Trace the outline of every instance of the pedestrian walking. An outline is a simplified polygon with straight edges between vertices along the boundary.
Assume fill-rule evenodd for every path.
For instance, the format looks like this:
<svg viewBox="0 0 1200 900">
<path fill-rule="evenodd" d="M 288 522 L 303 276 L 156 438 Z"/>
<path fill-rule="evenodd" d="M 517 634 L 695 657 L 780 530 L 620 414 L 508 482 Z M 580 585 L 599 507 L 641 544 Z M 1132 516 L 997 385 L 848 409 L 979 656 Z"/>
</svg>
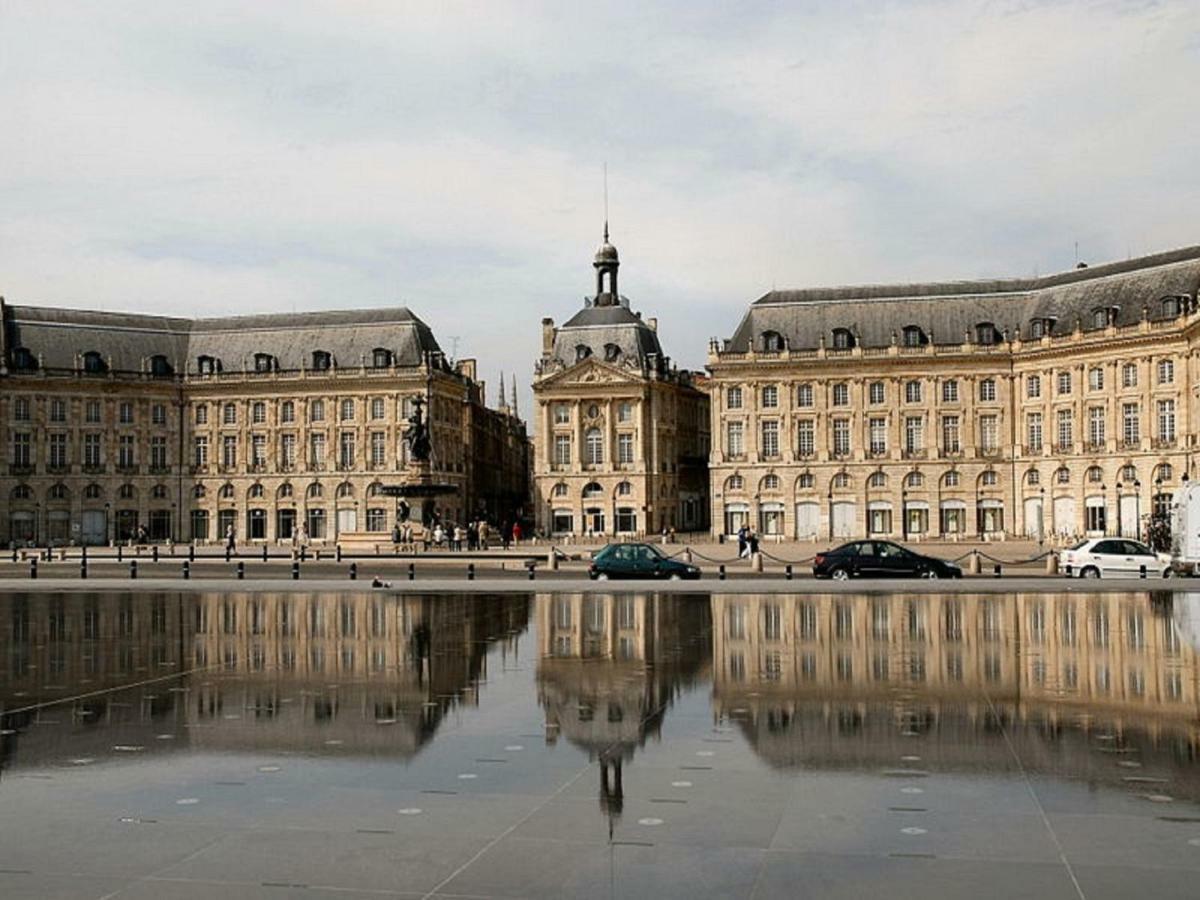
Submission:
<svg viewBox="0 0 1200 900">
<path fill-rule="evenodd" d="M 236 552 L 236 531 L 235 527 L 232 523 L 227 527 L 226 534 L 226 548 L 229 553 L 233 553 Z"/>
<path fill-rule="evenodd" d="M 514 546 L 519 546 L 522 535 L 522 530 L 519 522 L 514 522 L 512 529 L 512 538 Z"/>
</svg>

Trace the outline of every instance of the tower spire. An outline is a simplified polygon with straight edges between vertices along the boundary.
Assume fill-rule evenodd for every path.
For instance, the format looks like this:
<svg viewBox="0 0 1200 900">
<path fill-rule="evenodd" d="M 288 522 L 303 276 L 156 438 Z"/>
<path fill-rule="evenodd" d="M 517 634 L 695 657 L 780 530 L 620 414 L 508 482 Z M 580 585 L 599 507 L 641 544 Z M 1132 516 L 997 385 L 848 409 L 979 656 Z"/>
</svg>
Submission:
<svg viewBox="0 0 1200 900">
<path fill-rule="evenodd" d="M 515 374 L 512 375 L 511 408 L 512 415 L 514 418 L 518 416 L 517 402 L 517 387 Z"/>
<path fill-rule="evenodd" d="M 503 407 L 505 405 L 504 376 L 501 369 L 499 381 L 499 407 Z"/>
</svg>

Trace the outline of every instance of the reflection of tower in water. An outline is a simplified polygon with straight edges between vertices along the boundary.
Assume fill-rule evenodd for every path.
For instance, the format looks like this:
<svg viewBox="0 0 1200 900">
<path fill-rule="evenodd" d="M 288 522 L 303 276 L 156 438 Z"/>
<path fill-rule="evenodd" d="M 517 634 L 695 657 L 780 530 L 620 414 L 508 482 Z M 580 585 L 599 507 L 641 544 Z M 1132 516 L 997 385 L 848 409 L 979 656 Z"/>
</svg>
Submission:
<svg viewBox="0 0 1200 900">
<path fill-rule="evenodd" d="M 650 736 L 658 734 L 666 710 L 680 693 L 705 676 L 710 657 L 710 612 L 707 597 L 681 595 L 539 594 L 535 600 L 540 655 L 537 676 L 539 699 L 545 714 L 547 741 L 563 736 L 599 763 L 600 803 L 611 824 L 620 817 L 624 801 L 622 768 Z"/>
</svg>

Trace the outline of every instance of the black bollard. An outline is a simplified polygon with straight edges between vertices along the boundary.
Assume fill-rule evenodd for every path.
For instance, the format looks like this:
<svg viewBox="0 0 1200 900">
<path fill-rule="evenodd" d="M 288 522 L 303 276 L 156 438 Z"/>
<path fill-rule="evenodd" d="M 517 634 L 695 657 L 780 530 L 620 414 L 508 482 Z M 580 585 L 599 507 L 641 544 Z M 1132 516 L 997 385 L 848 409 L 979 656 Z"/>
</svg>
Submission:
<svg viewBox="0 0 1200 900">
<path fill-rule="evenodd" d="M 475 579 L 475 566 L 473 562 L 468 564 L 467 571 L 467 580 L 472 581 Z"/>
<path fill-rule="evenodd" d="M 726 578 L 726 568 L 724 564 L 719 564 L 718 576 L 719 580 L 724 581 Z"/>
<path fill-rule="evenodd" d="M 408 565 L 408 580 L 411 581 L 415 580 L 415 564 L 410 562 Z"/>
<path fill-rule="evenodd" d="M 120 542 L 117 545 L 117 561 L 119 562 L 123 561 L 123 546 Z"/>
<path fill-rule="evenodd" d="M 36 580 L 38 577 L 38 560 L 35 558 L 30 558 L 30 579 Z"/>
<path fill-rule="evenodd" d="M 306 559 L 307 550 L 306 546 L 302 545 L 300 551 L 300 559 L 302 562 L 307 560 Z"/>
<path fill-rule="evenodd" d="M 236 576 L 238 580 L 244 580 L 245 568 L 244 562 L 239 560 L 236 567 Z"/>
<path fill-rule="evenodd" d="M 528 565 L 528 581 L 535 581 L 535 565 Z"/>
<path fill-rule="evenodd" d="M 231 558 L 231 548 L 226 544 L 225 551 L 225 562 L 229 562 Z"/>
<path fill-rule="evenodd" d="M 130 561 L 129 565 L 130 569 L 129 577 L 132 579 L 137 579 L 137 563 L 136 559 Z"/>
<path fill-rule="evenodd" d="M 88 553 L 87 546 L 85 543 L 81 548 L 81 560 L 87 561 Z"/>
<path fill-rule="evenodd" d="M 1147 578 L 1147 567 L 1143 564 L 1139 566 L 1139 578 L 1143 579 Z"/>
<path fill-rule="evenodd" d="M 268 559 L 268 548 L 265 543 L 262 548 L 262 561 L 267 563 Z"/>
<path fill-rule="evenodd" d="M 299 580 L 300 576 L 300 565 L 299 561 L 292 561 L 292 580 Z"/>
<path fill-rule="evenodd" d="M 12 550 L 12 557 L 11 561 L 14 563 L 18 562 L 18 550 L 14 547 Z"/>
<path fill-rule="evenodd" d="M 340 563 L 342 560 L 342 548 L 340 543 L 335 546 L 335 551 L 336 561 Z"/>
<path fill-rule="evenodd" d="M 994 577 L 998 578 L 1002 576 L 1002 571 L 1001 564 L 997 563 L 994 566 Z"/>
<path fill-rule="evenodd" d="M 357 562 L 351 562 L 349 570 L 349 577 L 351 581 L 357 580 Z"/>
<path fill-rule="evenodd" d="M 787 564 L 785 567 L 785 579 L 790 581 L 793 577 L 793 568 L 791 564 Z"/>
<path fill-rule="evenodd" d="M 182 563 L 182 577 L 185 581 L 190 579 L 190 562 L 186 560 Z"/>
<path fill-rule="evenodd" d="M 152 550 L 152 561 L 156 563 L 159 561 L 159 549 L 158 545 L 153 545 Z"/>
<path fill-rule="evenodd" d="M 195 561 L 195 547 L 194 543 L 189 545 L 188 552 L 188 561 Z"/>
<path fill-rule="evenodd" d="M 80 564 L 80 579 L 87 579 L 87 572 L 88 566 L 86 557 L 81 557 Z"/>
</svg>

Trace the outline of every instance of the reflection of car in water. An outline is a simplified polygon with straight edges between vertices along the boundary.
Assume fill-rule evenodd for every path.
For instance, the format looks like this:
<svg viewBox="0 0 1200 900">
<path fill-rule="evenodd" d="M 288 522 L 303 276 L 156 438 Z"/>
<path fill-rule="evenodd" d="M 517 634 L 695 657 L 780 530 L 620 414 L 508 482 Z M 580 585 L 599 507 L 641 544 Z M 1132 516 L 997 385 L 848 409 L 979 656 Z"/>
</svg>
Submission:
<svg viewBox="0 0 1200 900">
<path fill-rule="evenodd" d="M 675 580 L 700 578 L 700 571 L 698 567 L 668 557 L 653 545 L 637 543 L 607 545 L 596 553 L 589 567 L 589 577 L 595 580 L 606 580 L 610 578 L 665 579 Z"/>
</svg>

